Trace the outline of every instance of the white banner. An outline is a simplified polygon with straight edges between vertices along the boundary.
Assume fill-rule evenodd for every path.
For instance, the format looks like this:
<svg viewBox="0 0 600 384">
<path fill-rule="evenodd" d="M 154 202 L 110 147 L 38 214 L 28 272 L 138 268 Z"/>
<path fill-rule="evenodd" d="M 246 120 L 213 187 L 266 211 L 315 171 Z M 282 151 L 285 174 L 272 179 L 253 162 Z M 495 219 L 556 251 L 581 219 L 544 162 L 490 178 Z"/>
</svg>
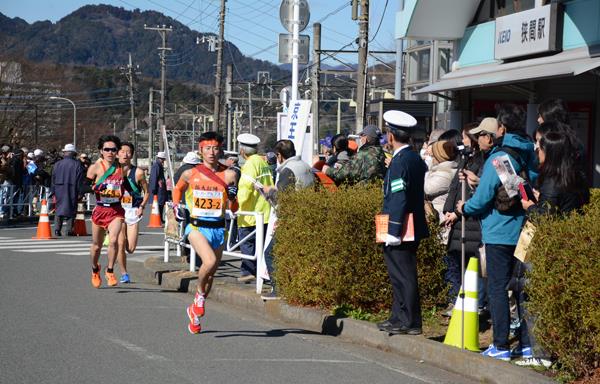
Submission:
<svg viewBox="0 0 600 384">
<path fill-rule="evenodd" d="M 301 156 L 302 160 L 308 164 L 312 164 L 313 147 L 313 138 L 310 109 L 311 107 L 311 100 L 298 100 L 296 101 L 291 101 L 289 107 L 288 114 L 278 113 L 278 140 L 284 139 L 288 139 L 294 142 L 297 155 Z"/>
</svg>

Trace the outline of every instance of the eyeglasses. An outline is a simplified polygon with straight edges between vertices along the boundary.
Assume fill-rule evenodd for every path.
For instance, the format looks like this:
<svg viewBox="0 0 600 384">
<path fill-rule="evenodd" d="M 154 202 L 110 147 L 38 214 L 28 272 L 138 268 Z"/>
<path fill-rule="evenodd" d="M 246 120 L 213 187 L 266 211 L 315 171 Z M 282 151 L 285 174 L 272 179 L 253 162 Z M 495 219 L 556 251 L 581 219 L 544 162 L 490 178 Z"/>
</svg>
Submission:
<svg viewBox="0 0 600 384">
<path fill-rule="evenodd" d="M 105 152 L 111 152 L 115 153 L 119 150 L 115 147 L 106 147 L 102 149 Z"/>
</svg>

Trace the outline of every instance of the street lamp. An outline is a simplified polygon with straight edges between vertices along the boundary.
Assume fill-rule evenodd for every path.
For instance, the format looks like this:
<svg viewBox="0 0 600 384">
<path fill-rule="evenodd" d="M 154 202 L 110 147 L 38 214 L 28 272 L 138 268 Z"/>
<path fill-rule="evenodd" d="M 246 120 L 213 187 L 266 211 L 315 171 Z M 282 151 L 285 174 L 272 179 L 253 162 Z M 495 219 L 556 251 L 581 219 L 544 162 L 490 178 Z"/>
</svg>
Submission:
<svg viewBox="0 0 600 384">
<path fill-rule="evenodd" d="M 71 100 L 67 98 L 55 96 L 50 96 L 51 101 L 52 100 L 63 100 L 67 101 L 71 103 L 73 107 L 73 144 L 77 149 L 76 140 L 76 107 L 75 103 Z"/>
</svg>

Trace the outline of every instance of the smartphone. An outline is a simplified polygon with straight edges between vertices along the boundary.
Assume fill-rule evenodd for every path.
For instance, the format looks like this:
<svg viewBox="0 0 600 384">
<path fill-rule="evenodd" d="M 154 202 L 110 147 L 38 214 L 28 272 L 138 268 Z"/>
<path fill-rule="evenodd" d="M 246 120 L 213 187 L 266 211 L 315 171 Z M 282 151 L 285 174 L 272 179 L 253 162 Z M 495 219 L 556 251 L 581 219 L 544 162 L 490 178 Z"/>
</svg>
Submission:
<svg viewBox="0 0 600 384">
<path fill-rule="evenodd" d="M 530 201 L 537 203 L 537 199 L 536 199 L 530 184 L 526 182 L 524 183 L 519 184 L 519 189 L 521 197 L 523 200 Z"/>
</svg>

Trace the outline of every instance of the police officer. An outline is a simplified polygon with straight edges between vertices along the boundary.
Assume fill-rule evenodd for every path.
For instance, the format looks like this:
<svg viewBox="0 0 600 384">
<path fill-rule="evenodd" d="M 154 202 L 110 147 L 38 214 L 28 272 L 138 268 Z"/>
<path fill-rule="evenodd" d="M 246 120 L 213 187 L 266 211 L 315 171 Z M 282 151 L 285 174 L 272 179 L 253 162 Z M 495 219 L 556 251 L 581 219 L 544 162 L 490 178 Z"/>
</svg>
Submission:
<svg viewBox="0 0 600 384">
<path fill-rule="evenodd" d="M 246 133 L 238 135 L 237 139 L 239 146 L 240 157 L 245 160 L 241 168 L 241 176 L 239 180 L 237 196 L 240 210 L 259 213 L 263 214 L 263 224 L 266 231 L 270 213 L 270 205 L 259 190 L 264 186 L 268 187 L 274 185 L 271 170 L 268 164 L 263 157 L 258 154 L 257 149 L 260 139 L 254 135 Z M 238 232 L 238 238 L 243 239 L 252 233 L 260 223 L 256 223 L 256 218 L 253 216 L 240 216 L 237 218 Z M 241 264 L 240 275 L 237 281 L 245 283 L 254 280 L 256 273 L 256 260 L 251 260 L 244 259 Z M 254 235 L 240 245 L 240 250 L 243 254 L 250 255 L 255 255 L 255 246 L 256 236 Z"/>
<path fill-rule="evenodd" d="M 379 329 L 390 334 L 402 334 L 417 335 L 422 333 L 421 310 L 417 278 L 416 255 L 420 240 L 429 236 L 424 209 L 424 176 L 428 168 L 417 152 L 413 151 L 410 144 L 411 138 L 417 123 L 414 117 L 401 111 L 387 111 L 383 117 L 388 127 L 387 138 L 393 149 L 393 156 L 384 179 L 384 199 L 382 213 L 389 215 L 388 231 L 384 248 L 384 256 L 393 290 L 393 299 L 392 312 L 389 319 L 378 324 Z"/>
</svg>

